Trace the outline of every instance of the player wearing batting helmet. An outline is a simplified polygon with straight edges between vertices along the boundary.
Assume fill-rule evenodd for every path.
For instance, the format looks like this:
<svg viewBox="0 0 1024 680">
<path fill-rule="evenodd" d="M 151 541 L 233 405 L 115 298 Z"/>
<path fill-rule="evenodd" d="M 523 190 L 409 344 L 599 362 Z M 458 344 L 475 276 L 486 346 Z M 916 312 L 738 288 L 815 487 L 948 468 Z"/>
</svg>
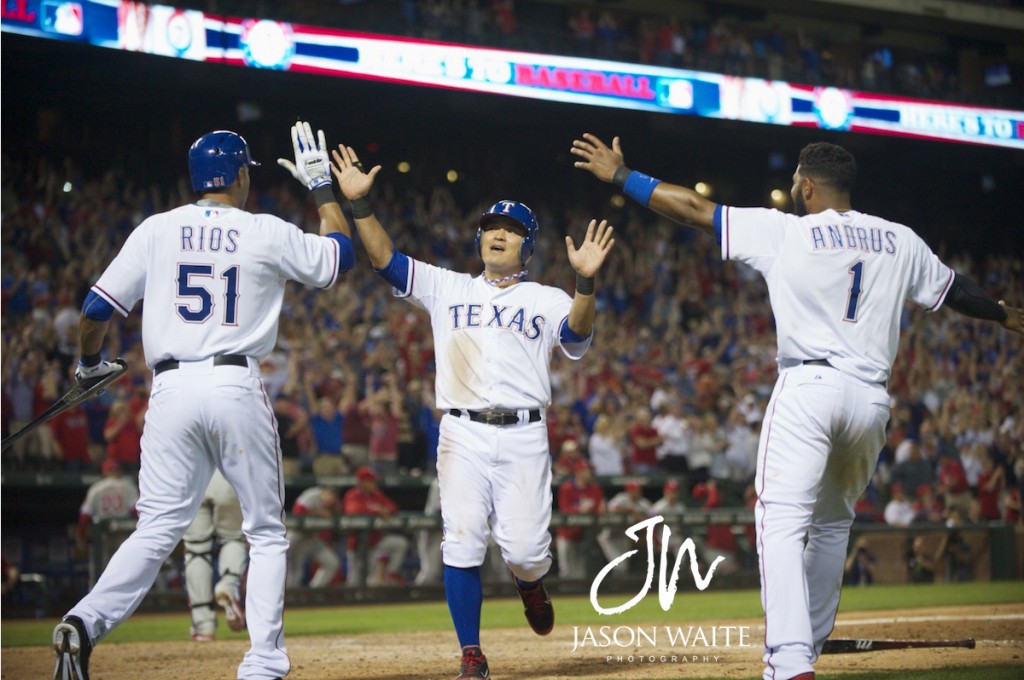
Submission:
<svg viewBox="0 0 1024 680">
<path fill-rule="evenodd" d="M 576 293 L 571 299 L 563 290 L 523 280 L 540 230 L 534 212 L 521 202 L 501 199 L 479 218 L 476 245 L 484 264 L 484 273 L 475 277 L 426 264 L 397 251 L 371 210 L 366 197 L 381 167 L 363 173 L 353 149 L 342 146 L 333 154 L 335 178 L 351 205 L 357 228 L 375 270 L 394 287 L 396 295 L 409 300 L 430 314 L 436 358 L 436 405 L 446 413 L 441 420 L 437 463 L 444 536 L 442 547 L 446 595 L 463 656 L 459 678 L 489 678 L 488 662 L 480 647 L 481 584 L 480 569 L 487 549 L 488 517 L 494 517 L 492 535 L 511 571 L 531 628 L 541 636 L 553 630 L 554 611 L 542 581 L 552 564 L 549 528 L 552 504 L 550 455 L 543 414 L 551 402 L 550 361 L 556 347 L 571 359 L 580 359 L 591 343 L 595 313 L 594 280 L 613 244 L 612 226 L 592 219 L 579 248 L 566 236 L 567 256 L 578 277 Z"/>
<path fill-rule="evenodd" d="M 243 513 L 245 537 L 251 548 L 244 615 L 233 583 L 219 600 L 237 608 L 229 613 L 229 626 L 248 627 L 251 644 L 238 669 L 239 679 L 280 678 L 288 674 L 291 664 L 284 644 L 283 615 L 287 544 L 282 516 L 284 491 L 278 433 L 260 375 L 260 361 L 274 349 L 286 281 L 295 280 L 309 286 L 328 288 L 355 262 L 349 228 L 333 195 L 324 132 L 314 136 L 308 123 L 297 123 L 291 130 L 295 160 L 277 161 L 312 192 L 320 217 L 320 235 L 304 233 L 301 228 L 273 216 L 244 211 L 250 188 L 249 168 L 255 164 L 243 137 L 222 129 L 199 137 L 189 151 L 190 175 L 199 200 L 147 218 L 133 232 L 86 297 L 80 325 L 80 380 L 106 375 L 121 368 L 101 358 L 102 345 L 115 309 L 125 317 L 143 297 L 142 341 L 147 365 L 154 372 L 153 389 L 143 433 L 137 528 L 113 557 L 92 591 L 74 606 L 53 631 L 54 679 L 87 680 L 92 648 L 132 613 L 151 586 L 162 563 L 180 541 L 196 514 L 215 469 L 219 469 L 237 494 Z"/>
</svg>

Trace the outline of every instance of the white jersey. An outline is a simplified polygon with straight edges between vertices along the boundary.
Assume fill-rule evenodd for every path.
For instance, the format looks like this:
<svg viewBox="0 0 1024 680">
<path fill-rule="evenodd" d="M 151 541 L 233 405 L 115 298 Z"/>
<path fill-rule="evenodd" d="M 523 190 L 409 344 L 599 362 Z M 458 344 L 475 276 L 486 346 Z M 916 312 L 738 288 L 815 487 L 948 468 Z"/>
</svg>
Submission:
<svg viewBox="0 0 1024 680">
<path fill-rule="evenodd" d="M 406 297 L 429 313 L 433 331 L 436 366 L 436 403 L 438 408 L 479 410 L 542 409 L 551 404 L 550 364 L 552 348 L 559 347 L 571 359 L 580 359 L 590 346 L 591 338 L 563 347 L 560 337 L 562 325 L 567 322 L 572 300 L 564 290 L 531 282 L 520 282 L 502 289 L 487 283 L 483 277 L 454 272 L 409 258 L 409 274 L 405 292 L 396 291 L 397 296 Z"/>
<path fill-rule="evenodd" d="M 298 227 L 268 214 L 253 214 L 230 206 L 190 204 L 149 217 L 135 229 L 92 290 L 125 316 L 144 297 L 143 342 L 146 361 L 150 367 L 165 359 L 195 361 L 222 354 L 239 354 L 261 359 L 272 351 L 277 337 L 278 321 L 286 280 L 295 280 L 306 285 L 327 288 L 333 285 L 339 273 L 339 246 L 334 239 L 303 233 Z"/>
<path fill-rule="evenodd" d="M 746 262 L 765 277 L 777 328 L 779 368 L 787 368 L 808 360 L 825 359 L 842 372 L 873 383 L 887 381 L 898 347 L 901 311 L 908 297 L 932 312 L 941 305 L 953 281 L 954 272 L 940 261 L 919 236 L 906 226 L 852 210 L 845 212 L 830 210 L 802 217 L 769 209 L 720 207 L 715 219 L 724 258 Z"/>
<path fill-rule="evenodd" d="M 131 513 L 139 499 L 138 491 L 134 483 L 126 477 L 110 477 L 99 480 L 90 486 L 80 509 L 80 514 L 89 516 L 94 524 L 107 519 L 131 517 Z"/>
</svg>

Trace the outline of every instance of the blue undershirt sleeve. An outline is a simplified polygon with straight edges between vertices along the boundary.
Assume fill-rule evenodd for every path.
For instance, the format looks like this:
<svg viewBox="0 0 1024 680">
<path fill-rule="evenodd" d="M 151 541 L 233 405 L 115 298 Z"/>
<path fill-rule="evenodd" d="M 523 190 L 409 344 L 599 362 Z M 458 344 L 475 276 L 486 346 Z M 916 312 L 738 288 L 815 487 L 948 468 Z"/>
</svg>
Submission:
<svg viewBox="0 0 1024 680">
<path fill-rule="evenodd" d="M 83 304 L 82 311 L 83 315 L 90 319 L 98 321 L 109 321 L 113 314 L 114 310 L 113 306 L 103 298 L 91 290 L 90 290 Z"/>
<path fill-rule="evenodd" d="M 339 273 L 343 273 L 349 271 L 354 267 L 355 261 L 354 249 L 351 238 L 340 232 L 335 232 L 327 235 L 327 238 L 331 238 L 337 242 L 339 249 Z"/>
<path fill-rule="evenodd" d="M 374 269 L 374 271 L 380 275 L 387 281 L 397 290 L 404 294 L 409 292 L 406 290 L 408 283 L 409 261 L 409 257 L 394 248 L 391 259 L 385 267 L 381 269 Z"/>
</svg>

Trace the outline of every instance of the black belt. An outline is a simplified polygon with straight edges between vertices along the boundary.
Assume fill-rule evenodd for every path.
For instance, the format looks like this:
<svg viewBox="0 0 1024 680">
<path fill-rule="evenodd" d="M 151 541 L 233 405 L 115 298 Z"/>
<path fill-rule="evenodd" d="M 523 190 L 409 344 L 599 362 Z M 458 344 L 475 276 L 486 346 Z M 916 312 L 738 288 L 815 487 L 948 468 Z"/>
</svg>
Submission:
<svg viewBox="0 0 1024 680">
<path fill-rule="evenodd" d="M 248 360 L 246 356 L 242 355 L 218 355 L 213 358 L 213 365 L 218 366 L 229 365 L 233 366 L 248 367 Z M 156 376 L 168 370 L 174 370 L 179 368 L 179 361 L 175 359 L 168 359 L 157 363 L 154 367 L 154 372 Z"/>
<path fill-rule="evenodd" d="M 822 366 L 823 367 L 836 368 L 826 360 L 822 359 L 815 359 L 813 360 L 806 360 L 802 361 L 802 365 Z M 883 388 L 887 388 L 887 381 L 881 381 L 876 384 L 880 384 Z"/>
<path fill-rule="evenodd" d="M 519 423 L 519 416 L 517 412 L 493 411 L 478 411 L 454 409 L 450 409 L 449 412 L 452 416 L 461 417 L 464 413 L 468 415 L 469 419 L 475 422 L 501 426 L 514 425 Z M 541 419 L 541 412 L 537 409 L 529 410 L 529 423 L 539 422 Z"/>
</svg>

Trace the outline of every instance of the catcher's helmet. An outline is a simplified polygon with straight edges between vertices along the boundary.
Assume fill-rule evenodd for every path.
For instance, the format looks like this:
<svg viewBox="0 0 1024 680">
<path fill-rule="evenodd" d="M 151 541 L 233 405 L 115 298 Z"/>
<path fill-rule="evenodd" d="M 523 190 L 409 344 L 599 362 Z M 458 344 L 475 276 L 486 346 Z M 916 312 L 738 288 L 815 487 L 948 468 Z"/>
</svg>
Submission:
<svg viewBox="0 0 1024 680">
<path fill-rule="evenodd" d="M 520 261 L 524 266 L 534 252 L 539 226 L 532 210 L 523 203 L 511 200 L 500 200 L 483 213 L 478 221 L 478 227 L 476 235 L 476 247 L 479 254 L 481 250 L 481 236 L 482 228 L 492 219 L 497 216 L 509 217 L 522 225 L 527 232 L 520 246 Z"/>
<path fill-rule="evenodd" d="M 256 166 L 261 165 L 252 159 L 249 148 L 244 138 L 236 133 L 225 130 L 218 130 L 204 135 L 195 141 L 189 149 L 189 166 L 192 186 L 195 191 L 200 192 L 230 186 L 234 181 L 240 168 L 244 166 Z"/>
</svg>

